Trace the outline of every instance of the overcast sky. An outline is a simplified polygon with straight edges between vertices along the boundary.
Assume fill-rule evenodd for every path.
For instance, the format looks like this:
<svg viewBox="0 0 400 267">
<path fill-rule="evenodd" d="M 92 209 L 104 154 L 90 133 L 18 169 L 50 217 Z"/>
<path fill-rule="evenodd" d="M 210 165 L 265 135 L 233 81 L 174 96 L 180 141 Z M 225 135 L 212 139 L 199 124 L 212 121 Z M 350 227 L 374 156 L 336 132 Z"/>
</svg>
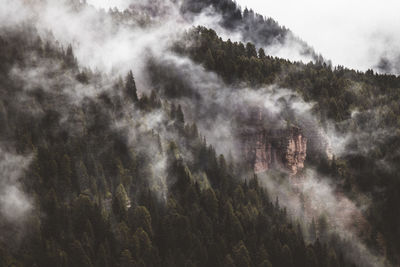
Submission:
<svg viewBox="0 0 400 267">
<path fill-rule="evenodd" d="M 400 0 L 394 0 L 309 0 L 235 0 L 243 7 L 248 7 L 263 15 L 273 18 L 290 29 L 302 39 L 306 41 L 325 57 L 331 59 L 333 63 L 363 70 L 375 66 L 381 56 L 386 56 L 390 59 L 400 54 Z"/>
</svg>

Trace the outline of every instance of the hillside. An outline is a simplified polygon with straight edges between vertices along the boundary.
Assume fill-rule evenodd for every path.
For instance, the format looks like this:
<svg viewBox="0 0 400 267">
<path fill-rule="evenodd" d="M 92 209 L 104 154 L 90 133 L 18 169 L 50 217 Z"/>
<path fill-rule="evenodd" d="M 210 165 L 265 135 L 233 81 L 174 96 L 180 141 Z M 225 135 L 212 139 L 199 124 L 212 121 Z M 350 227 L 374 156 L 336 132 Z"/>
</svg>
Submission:
<svg viewBox="0 0 400 267">
<path fill-rule="evenodd" d="M 205 1 L 153 1 L 131 6 L 130 10 L 98 10 L 77 0 L 60 6 L 44 1 L 17 1 L 13 8 L 26 15 L 12 19 L 1 13 L 0 36 L 0 168 L 0 266 L 308 266 L 398 266 L 400 262 L 399 200 L 400 78 L 392 75 L 380 75 L 372 71 L 362 72 L 328 64 L 304 43 L 304 53 L 314 56 L 314 62 L 296 62 L 268 55 L 267 48 L 277 42 L 283 45 L 292 33 L 271 19 L 266 20 L 249 10 L 241 11 L 232 0 Z M 216 31 L 190 22 L 211 7 L 223 19 L 216 25 L 232 33 L 241 32 L 243 42 L 221 39 Z"/>
</svg>

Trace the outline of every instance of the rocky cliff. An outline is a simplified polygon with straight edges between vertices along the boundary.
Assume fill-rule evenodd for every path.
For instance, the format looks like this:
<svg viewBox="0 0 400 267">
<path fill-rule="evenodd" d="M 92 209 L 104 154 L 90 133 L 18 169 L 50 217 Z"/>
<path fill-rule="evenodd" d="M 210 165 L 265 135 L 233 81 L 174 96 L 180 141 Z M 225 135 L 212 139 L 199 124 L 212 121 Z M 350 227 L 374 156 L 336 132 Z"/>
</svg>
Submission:
<svg viewBox="0 0 400 267">
<path fill-rule="evenodd" d="M 286 129 L 274 130 L 268 130 L 260 129 L 260 131 L 251 133 L 242 133 L 242 148 L 245 158 L 253 167 L 255 172 L 258 173 L 266 171 L 272 168 L 283 168 L 287 170 L 292 174 L 295 174 L 304 167 L 304 162 L 306 158 L 307 144 L 307 140 L 303 135 L 300 129 L 296 127 L 290 127 Z"/>
<path fill-rule="evenodd" d="M 295 127 L 291 127 L 291 128 L 287 130 L 287 134 L 283 136 L 286 148 L 286 150 L 283 150 L 283 161 L 285 165 L 290 171 L 291 173 L 296 174 L 300 170 L 304 168 L 304 162 L 306 158 L 307 153 L 307 139 L 303 135 L 300 129 Z"/>
<path fill-rule="evenodd" d="M 275 125 L 266 121 L 261 111 L 256 109 L 251 112 L 247 115 L 248 125 L 242 128 L 240 135 L 244 157 L 253 168 L 256 173 L 264 172 L 272 168 L 282 168 L 287 170 L 293 175 L 303 168 L 307 153 L 307 139 L 303 134 L 300 128 L 293 126 L 288 126 L 279 128 Z M 249 126 L 251 121 L 251 127 Z"/>
</svg>

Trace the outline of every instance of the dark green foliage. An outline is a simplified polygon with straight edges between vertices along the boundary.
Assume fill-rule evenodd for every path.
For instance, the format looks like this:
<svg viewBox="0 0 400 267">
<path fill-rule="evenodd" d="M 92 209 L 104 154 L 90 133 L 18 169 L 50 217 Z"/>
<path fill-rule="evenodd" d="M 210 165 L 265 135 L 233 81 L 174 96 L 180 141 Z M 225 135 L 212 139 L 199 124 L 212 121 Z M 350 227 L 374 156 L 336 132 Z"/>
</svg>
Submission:
<svg viewBox="0 0 400 267">
<path fill-rule="evenodd" d="M 125 87 L 126 93 L 134 102 L 138 102 L 137 90 L 135 81 L 133 75 L 132 71 L 129 71 L 126 77 L 125 83 Z"/>
<path fill-rule="evenodd" d="M 398 103 L 400 99 L 400 77 L 392 75 L 381 75 L 369 70 L 365 73 L 338 66 L 334 68 L 320 60 L 306 64 L 301 62 L 292 62 L 283 59 L 267 56 L 261 48 L 256 58 L 254 48 L 251 44 L 233 43 L 229 40 L 224 41 L 216 35 L 214 30 L 199 27 L 188 32 L 186 38 L 193 41 L 190 46 L 177 45 L 176 51 L 189 56 L 197 62 L 202 63 L 208 67 L 206 58 L 218 58 L 212 69 L 222 76 L 227 83 L 240 84 L 243 80 L 254 86 L 260 86 L 267 85 L 272 83 L 284 88 L 291 88 L 302 95 L 306 101 L 313 101 L 317 103 L 313 110 L 324 126 L 327 120 L 336 121 L 336 130 L 343 133 L 349 131 L 357 131 L 361 135 L 367 134 L 372 136 L 369 144 L 373 144 L 377 146 L 366 154 L 359 153 L 351 154 L 340 159 L 335 158 L 329 163 L 317 154 L 307 153 L 307 159 L 310 164 L 316 165 L 319 171 L 340 181 L 344 185 L 343 189 L 351 196 L 358 191 L 374 197 L 373 206 L 367 215 L 375 230 L 364 237 L 367 242 L 374 247 L 385 248 L 386 253 L 392 261 L 399 262 L 398 253 L 400 246 L 400 234 L 399 230 L 400 218 L 399 213 L 393 213 L 397 208 L 399 198 L 400 184 L 398 180 L 399 167 L 397 151 L 400 145 L 400 136 L 398 131 L 391 131 L 400 127 L 400 112 Z M 363 150 L 366 144 L 359 144 L 355 139 L 350 147 L 346 148 L 352 151 Z M 374 133 L 377 128 L 384 129 L 385 134 L 377 139 L 373 139 Z M 387 243 L 377 242 L 375 238 L 377 234 L 386 236 Z M 311 240 L 315 238 L 316 225 L 311 225 Z M 363 114 L 355 118 L 351 117 L 352 111 L 357 111 Z M 322 220 L 319 226 L 323 227 L 327 223 Z M 378 186 L 382 189 L 379 193 L 374 189 Z M 334 266 L 336 261 L 332 255 L 331 261 Z M 246 16 L 252 16 L 250 11 L 246 11 Z M 383 161 L 389 165 L 379 165 Z M 392 166 L 390 170 L 384 166 Z"/>
<path fill-rule="evenodd" d="M 73 49 L 71 45 L 68 45 L 67 50 L 65 56 L 64 63 L 65 61 L 65 66 L 68 68 L 76 68 L 77 66 L 77 61 L 74 55 Z"/>
<path fill-rule="evenodd" d="M 95 84 L 96 78 L 88 71 L 78 70 L 71 46 L 65 53 L 55 45 L 38 41 L 30 42 L 19 36 L 32 36 L 25 32 L 19 35 L 4 37 L 0 45 L 0 89 L 4 98 L 0 102 L 1 121 L 3 125 L 0 135 L 1 141 L 12 141 L 21 155 L 33 154 L 33 159 L 23 180 L 24 189 L 35 198 L 37 207 L 33 212 L 39 226 L 24 238 L 23 246 L 13 249 L 0 239 L 0 266 L 243 266 L 351 266 L 358 264 L 342 257 L 343 242 L 338 239 L 332 240 L 324 233 L 328 224 L 323 217 L 312 223 L 310 241 L 305 240 L 299 227 L 291 222 L 278 200 L 273 201 L 255 176 L 247 177 L 233 161 L 218 154 L 199 132 L 195 123 L 186 123 L 183 108 L 168 101 L 182 95 L 196 98 L 195 92 L 185 91 L 184 81 L 154 66 L 155 75 L 164 75 L 169 82 L 166 87 L 166 98 L 161 101 L 154 90 L 149 97 L 144 95 L 138 98 L 133 73 L 129 72 L 125 81 L 115 81 L 115 86 L 95 99 L 83 99 L 79 105 L 68 107 L 67 96 L 56 90 L 63 87 L 62 74 L 69 73 L 81 84 Z M 199 43 L 199 47 L 176 47 L 180 52 L 188 53 L 192 58 L 218 73 L 228 82 L 247 82 L 259 85 L 276 81 L 281 85 L 297 89 L 306 99 L 318 102 L 318 111 L 338 121 L 349 117 L 351 106 L 368 107 L 368 103 L 356 103 L 360 98 L 349 89 L 348 83 L 359 82 L 371 91 L 398 98 L 398 78 L 376 75 L 372 73 L 363 74 L 341 68 L 333 69 L 320 63 L 306 65 L 269 57 L 260 49 L 258 53 L 254 45 L 224 42 L 211 30 L 198 28 L 187 37 Z M 354 156 L 348 159 L 335 160 L 326 173 L 350 174 L 342 179 L 357 179 L 350 182 L 350 187 L 359 185 L 368 189 L 377 183 L 385 188 L 385 202 L 379 202 L 373 211 L 374 215 L 385 215 L 387 219 L 377 222 L 373 245 L 379 244 L 381 251 L 390 255 L 396 254 L 396 233 L 391 239 L 388 234 L 398 228 L 399 214 L 392 212 L 397 209 L 399 183 L 390 175 L 380 178 L 378 182 L 372 181 L 382 173 L 367 173 L 374 178 L 358 181 L 363 173 L 356 170 L 370 171 L 370 159 Z M 18 82 L 12 81 L 6 73 L 15 65 L 22 65 L 25 51 L 37 53 L 39 59 L 45 58 L 63 64 L 64 71 L 49 73 L 61 79 L 54 90 L 35 89 L 30 93 L 34 100 L 32 104 L 46 107 L 42 116 L 34 116 L 17 101 L 15 96 L 22 90 Z M 178 137 L 179 143 L 174 140 L 161 140 L 160 135 L 151 131 L 139 132 L 133 145 L 127 142 L 130 136 L 112 126 L 122 115 L 126 94 L 136 103 L 139 118 L 158 108 L 170 117 L 161 125 Z M 165 178 L 167 190 L 162 197 L 151 182 L 154 178 L 152 157 L 164 153 L 167 158 Z M 395 126 L 398 112 L 393 103 L 394 117 L 388 115 L 384 122 Z M 65 115 L 68 125 L 67 129 L 60 127 L 59 122 Z M 244 20 L 252 19 L 256 16 L 250 11 L 245 11 Z M 181 150 L 189 152 L 192 157 L 188 160 L 181 156 Z M 116 90 L 124 94 L 110 94 Z M 375 151 L 378 158 L 383 152 Z M 394 139 L 392 144 L 398 144 L 398 139 Z M 231 13 L 239 18 L 241 14 Z"/>
</svg>

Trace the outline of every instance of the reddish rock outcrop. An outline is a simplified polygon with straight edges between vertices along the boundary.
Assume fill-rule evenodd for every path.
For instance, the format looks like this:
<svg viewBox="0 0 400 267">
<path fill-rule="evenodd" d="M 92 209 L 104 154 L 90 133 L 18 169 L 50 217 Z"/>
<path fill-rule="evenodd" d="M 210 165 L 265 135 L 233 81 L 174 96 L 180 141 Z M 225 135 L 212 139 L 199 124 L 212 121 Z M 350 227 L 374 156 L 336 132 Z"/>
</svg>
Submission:
<svg viewBox="0 0 400 267">
<path fill-rule="evenodd" d="M 287 141 L 286 152 L 284 152 L 284 160 L 285 166 L 289 169 L 291 173 L 296 174 L 300 170 L 304 168 L 304 162 L 306 158 L 307 144 L 307 139 L 304 137 L 299 128 L 293 127 L 290 131 L 290 135 L 286 137 Z"/>
<path fill-rule="evenodd" d="M 247 117 L 247 121 L 240 133 L 240 138 L 242 142 L 242 149 L 244 156 L 248 163 L 252 165 L 256 173 L 264 172 L 272 168 L 282 168 L 287 170 L 293 175 L 303 168 L 307 153 L 307 141 L 300 128 L 293 126 L 286 127 L 283 129 L 271 124 L 271 128 L 267 127 L 270 126 L 266 121 L 260 109 L 256 108 L 251 111 Z"/>
</svg>

